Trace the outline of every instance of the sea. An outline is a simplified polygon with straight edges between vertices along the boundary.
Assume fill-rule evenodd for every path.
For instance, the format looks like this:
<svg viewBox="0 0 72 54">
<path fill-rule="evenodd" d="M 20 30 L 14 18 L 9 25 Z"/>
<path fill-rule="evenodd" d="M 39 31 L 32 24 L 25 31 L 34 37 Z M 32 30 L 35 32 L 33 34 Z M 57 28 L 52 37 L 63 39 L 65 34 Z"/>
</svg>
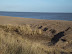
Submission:
<svg viewBox="0 0 72 54">
<path fill-rule="evenodd" d="M 9 16 L 16 17 L 27 18 L 31 18 L 40 19 L 53 20 L 61 20 L 72 21 L 72 13 L 53 13 L 41 12 L 4 12 L 0 11 L 0 16 Z"/>
</svg>

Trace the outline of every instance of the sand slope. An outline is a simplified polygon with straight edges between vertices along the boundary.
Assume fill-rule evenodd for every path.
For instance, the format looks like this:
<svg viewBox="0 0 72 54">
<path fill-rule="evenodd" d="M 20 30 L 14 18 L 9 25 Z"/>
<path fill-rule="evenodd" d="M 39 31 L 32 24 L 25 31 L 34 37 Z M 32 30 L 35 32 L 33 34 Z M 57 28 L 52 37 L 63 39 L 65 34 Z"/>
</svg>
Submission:
<svg viewBox="0 0 72 54">
<path fill-rule="evenodd" d="M 0 53 L 3 54 L 72 54 L 72 21 L 68 21 L 54 20 L 44 20 L 36 19 L 24 18 L 14 17 L 4 16 L 0 16 Z M 11 25 L 6 25 L 9 24 Z"/>
</svg>

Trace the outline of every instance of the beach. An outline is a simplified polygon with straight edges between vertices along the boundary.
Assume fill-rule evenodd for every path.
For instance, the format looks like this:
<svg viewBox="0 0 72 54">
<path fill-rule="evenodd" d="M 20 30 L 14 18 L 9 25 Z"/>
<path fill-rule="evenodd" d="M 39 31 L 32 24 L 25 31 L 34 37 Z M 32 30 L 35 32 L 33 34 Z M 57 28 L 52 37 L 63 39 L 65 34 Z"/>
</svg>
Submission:
<svg viewBox="0 0 72 54">
<path fill-rule="evenodd" d="M 51 20 L 41 19 L 25 18 L 18 17 L 4 16 L 0 16 L 0 53 L 3 54 L 72 54 L 72 21 L 56 20 Z"/>
</svg>

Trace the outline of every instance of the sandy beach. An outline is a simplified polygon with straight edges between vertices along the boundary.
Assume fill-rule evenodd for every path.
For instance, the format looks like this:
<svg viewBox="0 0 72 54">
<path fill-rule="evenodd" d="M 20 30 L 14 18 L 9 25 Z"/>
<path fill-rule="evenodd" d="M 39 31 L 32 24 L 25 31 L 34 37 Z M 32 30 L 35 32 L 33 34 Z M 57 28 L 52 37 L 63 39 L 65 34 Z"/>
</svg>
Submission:
<svg viewBox="0 0 72 54">
<path fill-rule="evenodd" d="M 0 16 L 0 53 L 3 54 L 72 54 L 72 21 L 56 20 L 45 20 L 41 19 L 25 18 L 16 17 L 4 16 Z"/>
</svg>

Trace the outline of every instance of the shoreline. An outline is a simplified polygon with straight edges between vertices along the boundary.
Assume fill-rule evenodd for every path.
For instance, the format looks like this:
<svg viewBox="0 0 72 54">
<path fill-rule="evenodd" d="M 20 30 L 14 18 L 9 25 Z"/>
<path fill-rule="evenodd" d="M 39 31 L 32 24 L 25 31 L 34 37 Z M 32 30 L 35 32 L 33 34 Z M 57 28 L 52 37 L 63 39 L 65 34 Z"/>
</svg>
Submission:
<svg viewBox="0 0 72 54">
<path fill-rule="evenodd" d="M 26 17 L 22 17 L 12 16 L 5 16 L 3 17 L 15 17 L 20 18 L 24 18 Z M 38 19 L 40 20 L 55 20 L 57 19 Z M 72 21 L 72 20 L 57 20 L 59 21 Z M 29 18 L 32 19 L 36 19 L 38 18 Z M 2 17 L 4 16 L 2 15 L 0 17 Z"/>
<path fill-rule="evenodd" d="M 44 24 L 51 23 L 71 23 L 72 21 L 60 20 L 52 20 L 40 19 L 28 18 L 15 17 L 9 16 L 0 16 L 0 24 L 22 24 L 20 25 L 27 24 L 39 24 L 46 23 Z"/>
</svg>

